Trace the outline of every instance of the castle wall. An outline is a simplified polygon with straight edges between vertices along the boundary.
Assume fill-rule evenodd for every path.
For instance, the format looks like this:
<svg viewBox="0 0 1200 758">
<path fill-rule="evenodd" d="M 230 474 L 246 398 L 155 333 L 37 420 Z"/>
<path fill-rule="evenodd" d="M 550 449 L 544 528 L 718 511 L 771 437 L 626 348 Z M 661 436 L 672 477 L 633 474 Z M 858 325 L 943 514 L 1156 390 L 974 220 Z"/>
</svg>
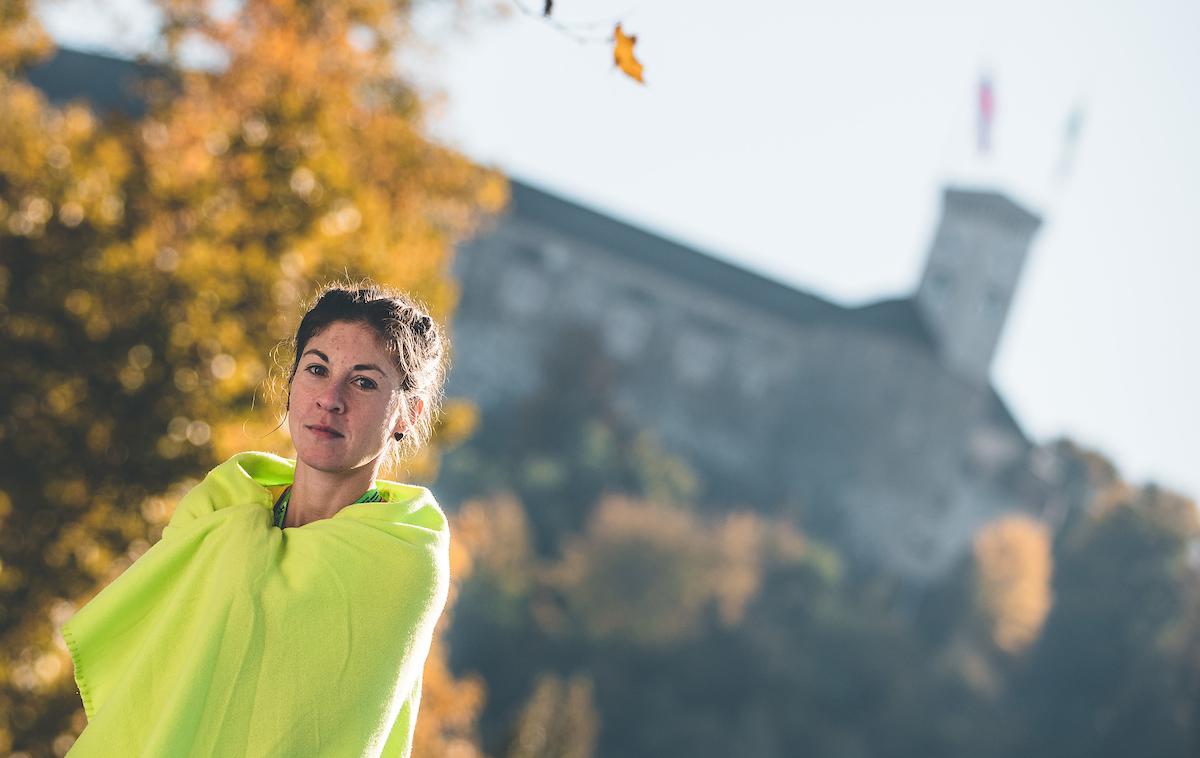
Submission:
<svg viewBox="0 0 1200 758">
<path fill-rule="evenodd" d="M 1011 505 L 988 480 L 988 473 L 1008 465 L 1028 447 L 1018 435 L 988 419 L 989 389 L 945 368 L 932 346 L 863 328 L 822 321 L 795 323 L 709 289 L 701 289 L 633 259 L 510 215 L 492 233 L 460 250 L 454 265 L 464 289 L 454 325 L 455 359 L 447 391 L 475 398 L 485 409 L 516 401 L 536 389 L 545 350 L 555 330 L 573 322 L 593 325 L 618 368 L 617 409 L 657 433 L 666 448 L 690 461 L 712 495 L 734 507 L 741 500 L 778 502 L 780 508 L 822 509 L 838 518 L 860 560 L 879 563 L 920 581 L 940 574 L 965 549 L 977 527 Z"/>
</svg>

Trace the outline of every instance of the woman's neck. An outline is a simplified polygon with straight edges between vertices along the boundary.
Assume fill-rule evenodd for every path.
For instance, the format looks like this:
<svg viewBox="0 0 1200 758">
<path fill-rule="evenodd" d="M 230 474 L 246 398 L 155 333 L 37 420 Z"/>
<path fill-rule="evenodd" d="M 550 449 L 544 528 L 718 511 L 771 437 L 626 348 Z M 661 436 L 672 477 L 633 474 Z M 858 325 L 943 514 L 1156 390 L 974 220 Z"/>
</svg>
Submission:
<svg viewBox="0 0 1200 758">
<path fill-rule="evenodd" d="M 311 468 L 297 460 L 293 485 L 289 495 L 285 526 L 290 527 L 300 526 L 318 520 L 331 517 L 364 494 L 375 482 L 378 470 L 378 462 L 345 472 L 327 472 Z"/>
</svg>

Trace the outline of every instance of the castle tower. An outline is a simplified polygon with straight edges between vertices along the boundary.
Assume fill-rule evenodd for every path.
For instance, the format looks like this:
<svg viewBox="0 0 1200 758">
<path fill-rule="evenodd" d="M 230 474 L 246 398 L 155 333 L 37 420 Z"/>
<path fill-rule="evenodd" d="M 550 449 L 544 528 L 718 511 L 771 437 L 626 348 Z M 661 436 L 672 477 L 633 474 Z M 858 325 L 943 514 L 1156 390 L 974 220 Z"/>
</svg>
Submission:
<svg viewBox="0 0 1200 758">
<path fill-rule="evenodd" d="M 988 383 L 991 364 L 1033 235 L 1041 224 L 1041 218 L 996 192 L 948 188 L 944 191 L 942 215 L 915 298 L 917 306 L 937 340 L 942 358 L 950 369 L 980 384 Z"/>
</svg>

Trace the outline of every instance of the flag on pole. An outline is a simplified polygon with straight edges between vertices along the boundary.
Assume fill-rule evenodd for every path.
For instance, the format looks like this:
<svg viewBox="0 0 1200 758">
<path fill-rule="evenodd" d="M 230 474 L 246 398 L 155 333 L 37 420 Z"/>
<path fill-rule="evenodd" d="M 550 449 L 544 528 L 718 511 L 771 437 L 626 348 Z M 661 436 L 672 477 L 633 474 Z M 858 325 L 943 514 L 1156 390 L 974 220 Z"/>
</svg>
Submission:
<svg viewBox="0 0 1200 758">
<path fill-rule="evenodd" d="M 981 155 L 990 152 L 991 138 L 991 132 L 995 106 L 993 86 L 989 74 L 983 73 L 980 79 L 978 91 L 978 121 L 977 130 L 978 150 Z"/>
<path fill-rule="evenodd" d="M 1077 146 L 1082 131 L 1085 113 L 1082 103 L 1077 103 L 1069 114 L 1065 127 L 1062 148 L 1057 175 L 1059 180 L 1065 179 L 1072 167 Z"/>
</svg>

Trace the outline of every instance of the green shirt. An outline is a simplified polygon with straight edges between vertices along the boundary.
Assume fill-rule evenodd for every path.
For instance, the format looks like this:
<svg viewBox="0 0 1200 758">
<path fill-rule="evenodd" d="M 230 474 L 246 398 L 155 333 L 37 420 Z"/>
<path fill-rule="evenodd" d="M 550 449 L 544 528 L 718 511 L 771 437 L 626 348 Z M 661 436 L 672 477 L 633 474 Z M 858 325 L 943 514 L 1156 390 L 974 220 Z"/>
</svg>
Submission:
<svg viewBox="0 0 1200 758">
<path fill-rule="evenodd" d="M 290 501 L 290 495 L 291 487 L 289 486 L 280 496 L 274 506 L 274 525 L 283 530 L 288 505 Z M 377 488 L 373 487 L 356 500 L 351 504 L 371 502 L 383 502 L 384 498 Z"/>
</svg>

